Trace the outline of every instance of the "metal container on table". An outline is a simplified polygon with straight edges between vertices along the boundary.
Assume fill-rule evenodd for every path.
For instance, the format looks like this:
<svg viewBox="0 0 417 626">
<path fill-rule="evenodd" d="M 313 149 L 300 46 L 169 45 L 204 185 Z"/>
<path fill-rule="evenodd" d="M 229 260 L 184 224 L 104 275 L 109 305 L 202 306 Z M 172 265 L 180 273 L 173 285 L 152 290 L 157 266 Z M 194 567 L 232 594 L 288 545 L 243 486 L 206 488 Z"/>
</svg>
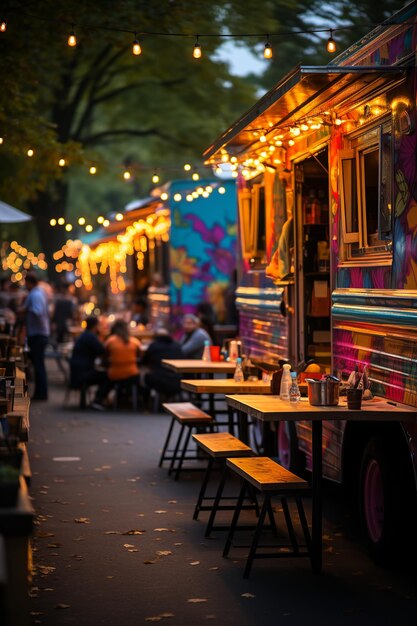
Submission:
<svg viewBox="0 0 417 626">
<path fill-rule="evenodd" d="M 314 406 L 337 406 L 339 401 L 340 381 L 334 377 L 328 377 L 319 380 L 306 378 L 306 382 L 308 383 L 308 399 L 310 404 Z"/>
</svg>

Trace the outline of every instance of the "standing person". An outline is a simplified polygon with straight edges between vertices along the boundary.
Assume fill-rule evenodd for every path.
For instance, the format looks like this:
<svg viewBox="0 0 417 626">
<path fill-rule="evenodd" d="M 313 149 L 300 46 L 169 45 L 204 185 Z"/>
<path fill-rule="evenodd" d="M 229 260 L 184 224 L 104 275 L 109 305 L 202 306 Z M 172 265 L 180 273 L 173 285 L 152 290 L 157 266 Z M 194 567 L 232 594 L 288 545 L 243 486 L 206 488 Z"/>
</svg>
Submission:
<svg viewBox="0 0 417 626">
<path fill-rule="evenodd" d="M 30 358 L 34 367 L 35 387 L 33 400 L 48 400 L 48 384 L 44 356 L 50 333 L 50 327 L 47 297 L 43 289 L 39 285 L 38 277 L 33 273 L 28 273 L 25 278 L 25 284 L 29 292 L 23 305 L 23 309 L 25 316 L 26 333 L 28 344 L 30 351 Z"/>
<path fill-rule="evenodd" d="M 202 359 L 205 343 L 207 340 L 211 346 L 212 343 L 209 333 L 200 326 L 200 321 L 198 317 L 192 314 L 186 314 L 183 318 L 183 326 L 184 334 L 180 341 L 180 344 L 185 358 L 194 359 Z"/>
<path fill-rule="evenodd" d="M 65 283 L 58 286 L 56 295 L 54 301 L 52 319 L 52 326 L 54 333 L 54 337 L 58 344 L 62 343 L 68 340 L 69 326 L 70 321 L 73 320 L 75 309 L 75 303 L 74 299 L 69 292 L 69 285 Z"/>
</svg>

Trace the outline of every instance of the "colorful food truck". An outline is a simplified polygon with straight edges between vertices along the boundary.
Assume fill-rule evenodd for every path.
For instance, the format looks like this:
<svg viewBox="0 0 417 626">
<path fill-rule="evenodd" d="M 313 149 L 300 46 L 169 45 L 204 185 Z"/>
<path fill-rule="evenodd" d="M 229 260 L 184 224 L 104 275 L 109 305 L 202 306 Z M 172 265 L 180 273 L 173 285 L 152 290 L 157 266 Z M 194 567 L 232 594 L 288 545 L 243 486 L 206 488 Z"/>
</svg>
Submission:
<svg viewBox="0 0 417 626">
<path fill-rule="evenodd" d="M 299 66 L 286 76 L 215 141 L 204 153 L 208 163 L 230 161 L 238 165 L 239 245 L 239 272 L 236 302 L 240 317 L 240 335 L 246 351 L 259 361 L 287 360 L 296 368 L 313 358 L 322 370 L 346 378 L 355 367 L 367 367 L 374 395 L 417 407 L 417 181 L 416 86 L 417 2 L 412 2 L 324 67 Z M 324 422 L 323 470 L 327 478 L 349 484 L 359 496 L 359 509 L 368 544 L 376 560 L 392 556 L 393 544 L 415 535 L 416 511 L 417 426 L 414 419 L 408 423 L 371 424 L 358 421 L 346 423 Z M 290 467 L 311 466 L 311 432 L 308 423 L 281 424 L 277 434 L 281 461 Z"/>
</svg>

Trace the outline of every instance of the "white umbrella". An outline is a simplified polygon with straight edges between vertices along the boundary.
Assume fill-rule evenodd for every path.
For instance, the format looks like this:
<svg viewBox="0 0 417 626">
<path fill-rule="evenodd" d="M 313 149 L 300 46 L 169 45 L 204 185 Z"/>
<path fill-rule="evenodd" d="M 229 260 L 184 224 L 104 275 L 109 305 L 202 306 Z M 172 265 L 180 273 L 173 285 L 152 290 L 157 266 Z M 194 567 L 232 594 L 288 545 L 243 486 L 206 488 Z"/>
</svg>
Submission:
<svg viewBox="0 0 417 626">
<path fill-rule="evenodd" d="M 10 223 L 23 222 L 31 220 L 32 218 L 31 216 L 11 206 L 4 202 L 0 201 L 0 223 Z"/>
</svg>

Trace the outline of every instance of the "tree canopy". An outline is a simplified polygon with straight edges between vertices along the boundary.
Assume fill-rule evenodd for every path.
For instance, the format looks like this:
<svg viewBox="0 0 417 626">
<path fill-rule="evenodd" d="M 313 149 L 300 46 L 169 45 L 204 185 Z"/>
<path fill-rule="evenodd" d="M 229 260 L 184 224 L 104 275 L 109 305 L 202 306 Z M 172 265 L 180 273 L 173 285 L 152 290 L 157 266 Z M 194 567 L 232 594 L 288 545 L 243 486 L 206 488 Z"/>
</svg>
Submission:
<svg viewBox="0 0 417 626">
<path fill-rule="evenodd" d="M 300 60 L 309 64 L 329 62 L 329 56 L 323 49 L 327 33 L 313 34 L 304 32 L 320 23 L 330 27 L 333 23 L 354 24 L 359 22 L 376 23 L 397 9 L 402 3 L 391 0 L 382 0 L 375 7 L 372 0 L 348 2 L 341 0 L 324 5 L 316 0 L 266 0 L 262 5 L 243 3 L 238 0 L 163 0 L 154 3 L 145 0 L 101 1 L 85 0 L 4 0 L 0 18 L 7 20 L 7 30 L 0 33 L 1 79 L 0 103 L 0 198 L 34 215 L 42 248 L 50 260 L 52 252 L 62 244 L 66 234 L 49 226 L 50 219 L 62 216 L 74 219 L 81 214 L 92 217 L 120 208 L 134 197 L 148 193 L 154 168 L 160 171 L 162 181 L 181 176 L 183 162 L 201 163 L 201 154 L 210 142 L 257 100 L 257 87 L 269 88 Z M 232 75 L 228 64 L 216 54 L 226 35 L 237 34 L 236 43 L 260 52 L 265 44 L 265 33 L 288 33 L 280 37 L 270 35 L 275 54 L 263 76 L 252 76 L 250 80 Z M 198 33 L 203 57 L 197 61 L 191 57 Z M 122 169 L 129 166 L 134 174 L 129 184 L 122 180 Z M 359 33 L 351 30 L 342 31 L 346 43 L 353 41 Z M 142 48 L 141 56 L 132 55 L 133 39 L 138 39 Z M 67 45 L 68 35 L 73 30 L 78 40 L 75 48 Z M 88 173 L 93 164 L 98 170 L 94 177 Z M 65 167 L 58 166 L 59 159 L 65 159 Z"/>
</svg>

